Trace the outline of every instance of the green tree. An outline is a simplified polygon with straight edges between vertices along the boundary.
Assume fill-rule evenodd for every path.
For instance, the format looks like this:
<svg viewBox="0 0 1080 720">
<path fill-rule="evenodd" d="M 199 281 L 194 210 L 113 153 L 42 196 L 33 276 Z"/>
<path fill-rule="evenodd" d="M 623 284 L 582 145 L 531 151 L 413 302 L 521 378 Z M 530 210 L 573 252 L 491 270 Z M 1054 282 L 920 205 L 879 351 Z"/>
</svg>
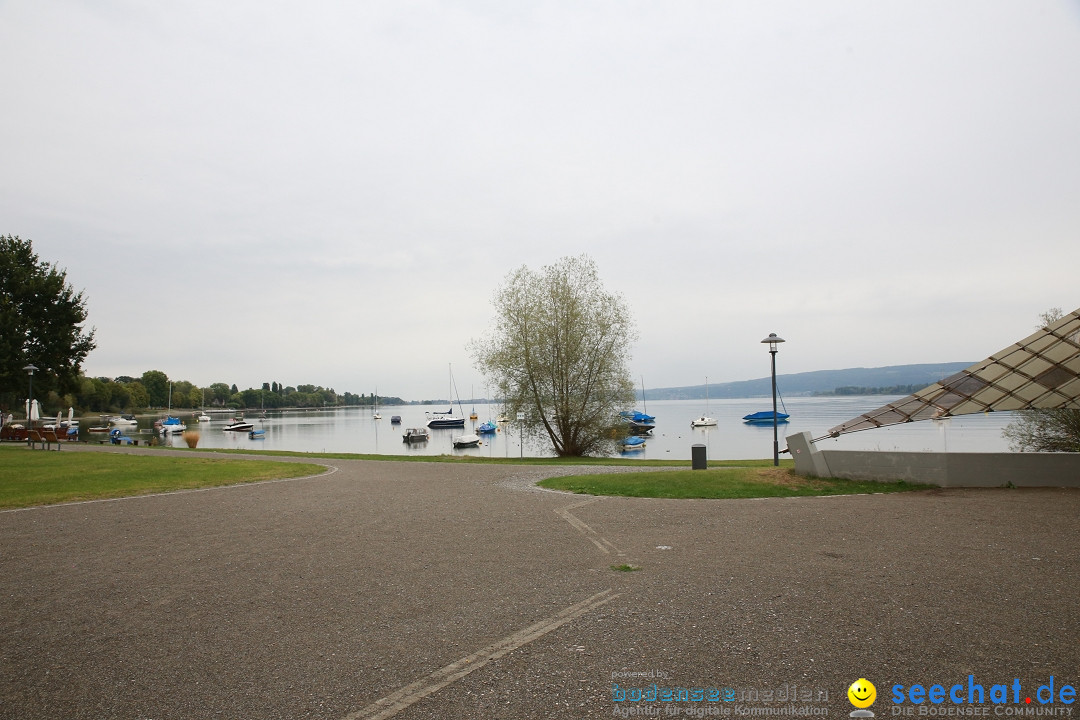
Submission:
<svg viewBox="0 0 1080 720">
<path fill-rule="evenodd" d="M 564 258 L 536 273 L 524 266 L 511 273 L 494 297 L 495 329 L 486 337 L 469 343 L 475 364 L 506 401 L 511 411 L 525 413 L 523 430 L 530 435 L 548 438 L 557 456 L 577 456 L 608 453 L 615 448 L 619 411 L 631 407 L 634 401 L 634 385 L 628 369 L 631 345 L 637 336 L 628 307 L 621 297 L 604 291 L 595 263 L 585 255 Z"/>
<path fill-rule="evenodd" d="M 227 383 L 214 383 L 209 387 L 211 404 L 215 404 L 223 407 L 228 401 L 232 394 Z"/>
<path fill-rule="evenodd" d="M 44 397 L 51 390 L 61 393 L 79 391 L 81 383 L 80 368 L 87 355 L 95 346 L 93 329 L 86 330 L 83 325 L 87 318 L 86 300 L 82 291 L 76 293 L 68 282 L 66 272 L 40 259 L 33 249 L 31 241 L 9 235 L 0 237 L 0 405 L 15 405 L 28 389 L 29 379 L 24 367 L 31 364 L 37 368 L 33 378 L 35 394 Z"/>
<path fill-rule="evenodd" d="M 1017 452 L 1080 452 L 1080 410 L 1064 408 L 1051 408 L 1047 409 L 1027 409 L 1015 411 L 1014 420 L 1001 432 L 1009 442 L 1010 449 Z M 1036 327 L 1047 327 L 1065 316 L 1060 308 L 1052 308 L 1039 316 L 1041 323 Z"/>
<path fill-rule="evenodd" d="M 148 394 L 149 407 L 165 407 L 169 399 L 169 381 L 168 377 L 164 372 L 156 370 L 148 370 L 142 374 L 141 381 Z"/>
<path fill-rule="evenodd" d="M 140 408 L 146 408 L 150 406 L 149 395 L 146 388 L 140 380 L 135 380 L 126 384 L 129 395 L 129 409 Z"/>
</svg>

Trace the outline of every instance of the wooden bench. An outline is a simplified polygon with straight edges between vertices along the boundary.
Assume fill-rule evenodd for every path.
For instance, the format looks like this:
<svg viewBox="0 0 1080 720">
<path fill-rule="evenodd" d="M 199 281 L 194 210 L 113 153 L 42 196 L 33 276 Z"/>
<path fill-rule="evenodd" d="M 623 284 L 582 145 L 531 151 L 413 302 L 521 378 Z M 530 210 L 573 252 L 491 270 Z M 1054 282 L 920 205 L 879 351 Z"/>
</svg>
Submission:
<svg viewBox="0 0 1080 720">
<path fill-rule="evenodd" d="M 35 430 L 28 431 L 27 440 L 31 448 L 34 448 L 37 444 L 41 444 L 41 449 L 51 449 L 51 445 L 55 443 L 58 452 L 61 448 L 60 441 L 55 431 L 42 430 L 42 431 Z"/>
</svg>

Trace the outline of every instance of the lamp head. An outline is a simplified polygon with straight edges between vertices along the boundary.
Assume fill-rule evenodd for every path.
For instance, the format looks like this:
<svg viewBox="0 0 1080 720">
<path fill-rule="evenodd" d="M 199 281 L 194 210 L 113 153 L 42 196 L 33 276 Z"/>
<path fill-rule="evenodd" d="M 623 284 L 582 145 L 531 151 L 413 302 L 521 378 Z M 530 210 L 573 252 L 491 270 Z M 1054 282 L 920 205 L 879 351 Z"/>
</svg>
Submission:
<svg viewBox="0 0 1080 720">
<path fill-rule="evenodd" d="M 32 376 L 33 374 L 38 368 L 31 364 L 29 364 L 23 368 L 23 370 L 28 372 L 28 374 Z"/>
<path fill-rule="evenodd" d="M 770 347 L 769 352 L 773 353 L 777 352 L 777 344 L 785 342 L 786 341 L 775 333 L 770 333 L 769 336 L 761 341 L 763 344 L 767 343 Z"/>
</svg>

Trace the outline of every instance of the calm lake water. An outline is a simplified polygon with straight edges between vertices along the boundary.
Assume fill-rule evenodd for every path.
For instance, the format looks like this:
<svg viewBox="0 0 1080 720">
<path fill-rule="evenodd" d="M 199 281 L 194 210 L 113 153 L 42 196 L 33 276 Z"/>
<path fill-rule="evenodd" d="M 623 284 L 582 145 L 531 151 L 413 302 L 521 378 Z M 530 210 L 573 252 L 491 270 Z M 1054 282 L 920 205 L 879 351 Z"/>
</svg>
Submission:
<svg viewBox="0 0 1080 720">
<path fill-rule="evenodd" d="M 496 457 L 549 456 L 546 448 L 523 442 L 512 423 L 503 425 L 495 435 L 482 436 L 481 447 L 460 450 L 452 448 L 452 438 L 463 433 L 460 429 L 431 430 L 430 442 L 407 444 L 401 440 L 404 428 L 425 426 L 425 411 L 446 410 L 446 404 L 435 406 L 381 406 L 382 420 L 373 420 L 371 409 L 340 409 L 304 412 L 267 413 L 265 419 L 249 412 L 247 419 L 266 432 L 263 440 L 251 440 L 247 434 L 222 431 L 231 415 L 214 414 L 211 422 L 198 423 L 191 415 L 181 415 L 190 428 L 201 432 L 199 448 L 253 449 L 403 455 L 472 455 Z M 625 453 L 623 457 L 690 460 L 692 444 L 705 444 L 710 459 L 751 459 L 772 457 L 772 426 L 749 426 L 740 419 L 748 413 L 771 409 L 770 398 L 711 400 L 707 413 L 719 421 L 715 428 L 690 428 L 690 421 L 706 410 L 703 400 L 657 401 L 646 404 L 649 413 L 656 416 L 656 427 L 643 450 Z M 1008 451 L 1000 432 L 1012 420 L 1012 413 L 991 413 L 954 418 L 943 422 L 927 421 L 851 434 L 818 442 L 821 448 L 887 450 L 970 452 Z M 791 421 L 779 426 L 781 451 L 786 447 L 785 435 L 809 430 L 815 438 L 825 435 L 829 428 L 896 399 L 900 396 L 861 396 L 853 397 L 784 398 Z M 499 413 L 498 406 L 476 405 L 477 422 L 466 420 L 466 431 Z M 150 422 L 140 419 L 139 432 L 126 431 L 134 437 L 148 439 Z M 402 425 L 391 425 L 390 415 L 401 415 Z M 170 445 L 184 446 L 182 438 L 169 437 Z M 473 408 L 466 406 L 466 417 Z"/>
</svg>

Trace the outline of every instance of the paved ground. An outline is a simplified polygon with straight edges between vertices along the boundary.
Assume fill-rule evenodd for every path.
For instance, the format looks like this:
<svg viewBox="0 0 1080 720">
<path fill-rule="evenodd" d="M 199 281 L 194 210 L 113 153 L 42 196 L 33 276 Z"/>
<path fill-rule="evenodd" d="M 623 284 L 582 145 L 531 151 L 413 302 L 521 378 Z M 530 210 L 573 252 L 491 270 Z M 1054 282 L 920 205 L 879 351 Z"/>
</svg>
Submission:
<svg viewBox="0 0 1080 720">
<path fill-rule="evenodd" d="M 571 496 L 527 489 L 546 469 L 335 460 L 329 474 L 284 482 L 0 513 L 0 718 L 192 718 L 583 718 L 679 709 L 681 717 L 801 710 L 838 716 L 851 712 L 845 688 L 862 676 L 878 685 L 877 717 L 891 716 L 892 685 L 978 683 L 986 688 L 1018 679 L 1027 697 L 1054 675 L 1056 686 L 1080 684 L 1080 491 L 984 490 L 785 500 L 668 501 Z M 734 699 L 677 703 L 633 702 L 635 688 L 729 688 Z M 637 572 L 616 572 L 611 565 L 639 565 Z"/>
</svg>

